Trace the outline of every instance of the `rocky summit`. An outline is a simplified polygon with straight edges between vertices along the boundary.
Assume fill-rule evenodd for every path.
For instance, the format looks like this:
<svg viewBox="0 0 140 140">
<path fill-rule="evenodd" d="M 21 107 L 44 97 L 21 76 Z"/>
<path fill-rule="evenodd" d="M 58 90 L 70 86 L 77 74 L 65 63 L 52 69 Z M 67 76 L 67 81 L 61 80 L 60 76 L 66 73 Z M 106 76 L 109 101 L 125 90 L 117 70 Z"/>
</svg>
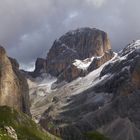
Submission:
<svg viewBox="0 0 140 140">
<path fill-rule="evenodd" d="M 93 28 L 81 28 L 76 30 L 70 31 L 65 34 L 59 38 L 59 39 L 54 42 L 50 50 L 47 55 L 46 61 L 46 65 L 43 60 L 41 62 L 37 59 L 36 63 L 40 62 L 40 64 L 36 65 L 36 68 L 33 75 L 37 75 L 38 73 L 44 69 L 48 73 L 58 78 L 58 82 L 64 81 L 64 80 L 69 82 L 75 79 L 80 76 L 84 76 L 91 71 L 97 68 L 107 61 L 111 59 L 114 55 L 111 49 L 110 41 L 109 41 L 107 33 L 103 31 Z M 43 67 L 40 67 L 42 64 L 43 63 Z"/>
<path fill-rule="evenodd" d="M 0 106 L 6 105 L 14 108 L 19 111 L 26 112 L 24 113 L 30 114 L 29 103 L 29 90 L 28 86 L 27 81 L 24 76 L 20 73 L 19 69 L 19 65 L 15 59 L 9 58 L 6 54 L 6 52 L 4 48 L 0 46 Z"/>
</svg>

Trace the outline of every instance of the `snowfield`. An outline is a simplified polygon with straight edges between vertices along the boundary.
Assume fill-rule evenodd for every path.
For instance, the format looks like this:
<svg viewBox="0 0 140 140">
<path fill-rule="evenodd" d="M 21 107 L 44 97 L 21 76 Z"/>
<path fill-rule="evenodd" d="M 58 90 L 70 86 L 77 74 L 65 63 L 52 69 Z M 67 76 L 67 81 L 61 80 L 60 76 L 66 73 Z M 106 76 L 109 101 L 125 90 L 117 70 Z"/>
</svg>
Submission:
<svg viewBox="0 0 140 140">
<path fill-rule="evenodd" d="M 31 110 L 33 117 L 39 120 L 41 115 L 45 110 L 51 106 L 55 106 L 55 111 L 53 111 L 53 115 L 56 116 L 61 112 L 63 107 L 66 106 L 71 103 L 71 99 L 73 96 L 80 95 L 80 93 L 81 93 L 86 90 L 93 86 L 102 81 L 106 78 L 110 76 L 108 75 L 106 75 L 101 78 L 99 77 L 100 73 L 104 67 L 106 65 L 110 63 L 111 62 L 115 61 L 118 55 L 117 53 L 114 53 L 114 57 L 109 61 L 107 62 L 97 69 L 88 74 L 87 76 L 78 78 L 75 80 L 69 83 L 66 83 L 61 87 L 55 89 L 51 89 L 51 87 L 53 84 L 57 79 L 48 75 L 43 76 L 42 81 L 41 78 L 36 79 L 35 83 L 34 85 L 36 86 L 30 88 L 30 95 L 32 106 L 31 105 Z M 88 103 L 92 101 L 99 102 L 101 101 L 106 102 L 108 99 L 108 94 L 107 96 L 104 92 L 98 95 L 97 96 L 94 92 L 90 99 L 85 102 Z"/>
</svg>

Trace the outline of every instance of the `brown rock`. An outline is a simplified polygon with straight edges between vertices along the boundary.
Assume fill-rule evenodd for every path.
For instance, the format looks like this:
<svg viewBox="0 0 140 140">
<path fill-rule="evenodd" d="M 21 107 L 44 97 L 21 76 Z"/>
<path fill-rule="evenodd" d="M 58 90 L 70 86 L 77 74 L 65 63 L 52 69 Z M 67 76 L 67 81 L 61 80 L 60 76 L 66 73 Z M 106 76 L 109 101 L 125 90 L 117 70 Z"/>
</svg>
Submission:
<svg viewBox="0 0 140 140">
<path fill-rule="evenodd" d="M 90 72 L 98 68 L 106 62 L 110 60 L 112 57 L 113 59 L 114 54 L 112 50 L 109 50 L 105 52 L 104 55 L 98 58 L 98 57 L 93 60 L 93 61 L 88 68 L 88 72 Z"/>
<path fill-rule="evenodd" d="M 82 28 L 67 33 L 61 37 L 60 38 L 60 39 L 55 41 L 49 52 L 47 56 L 47 66 L 46 68 L 48 73 L 49 73 L 52 75 L 58 77 L 62 77 L 59 79 L 63 80 L 70 81 L 80 76 L 81 76 L 81 72 L 83 76 L 85 72 L 76 68 L 76 67 L 72 65 L 75 59 L 83 60 L 87 58 L 90 58 L 94 56 L 99 56 L 97 57 L 103 56 L 101 60 L 99 61 L 98 62 L 98 66 L 94 68 L 100 67 L 99 66 L 107 61 L 112 58 L 112 54 L 107 54 L 108 50 L 110 52 L 111 47 L 110 44 L 107 34 L 104 32 L 94 28 Z"/>
<path fill-rule="evenodd" d="M 80 76 L 85 76 L 85 71 L 81 70 L 83 69 L 78 69 L 76 66 L 72 65 L 70 66 L 60 74 L 58 78 L 58 82 L 60 82 L 64 80 L 68 81 L 69 82 L 70 82 Z"/>
<path fill-rule="evenodd" d="M 23 75 L 20 73 L 18 68 L 19 66 L 16 60 L 11 58 L 9 59 L 7 56 L 5 51 L 3 47 L 0 47 L 0 106 L 6 105 L 14 108 L 19 111 L 22 111 L 28 114 L 30 114 L 29 107 L 29 101 L 28 86 L 27 82 Z"/>
</svg>

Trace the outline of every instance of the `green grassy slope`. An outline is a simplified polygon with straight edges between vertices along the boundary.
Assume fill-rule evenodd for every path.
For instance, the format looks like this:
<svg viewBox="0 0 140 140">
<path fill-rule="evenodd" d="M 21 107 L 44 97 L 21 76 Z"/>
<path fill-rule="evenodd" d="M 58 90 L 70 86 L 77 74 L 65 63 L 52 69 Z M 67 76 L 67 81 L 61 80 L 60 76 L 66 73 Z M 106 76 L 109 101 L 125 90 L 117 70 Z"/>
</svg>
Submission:
<svg viewBox="0 0 140 140">
<path fill-rule="evenodd" d="M 5 106 L 1 107 L 0 108 L 0 140 L 13 140 L 13 138 L 11 138 L 7 132 L 6 133 L 5 127 L 12 127 L 14 129 L 19 140 L 61 140 L 57 138 L 44 131 L 28 116 L 23 113 L 20 113 L 16 111 L 15 110 Z"/>
<path fill-rule="evenodd" d="M 85 140 L 112 140 L 110 138 L 106 137 L 100 133 L 96 131 L 92 132 L 89 132 L 85 134 Z"/>
</svg>

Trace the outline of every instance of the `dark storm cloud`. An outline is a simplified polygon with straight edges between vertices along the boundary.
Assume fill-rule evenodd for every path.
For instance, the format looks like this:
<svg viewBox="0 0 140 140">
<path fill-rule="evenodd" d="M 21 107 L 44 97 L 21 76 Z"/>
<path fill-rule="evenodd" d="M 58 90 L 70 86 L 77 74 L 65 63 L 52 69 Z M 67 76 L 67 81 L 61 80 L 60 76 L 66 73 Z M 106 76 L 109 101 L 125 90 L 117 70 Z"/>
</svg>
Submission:
<svg viewBox="0 0 140 140">
<path fill-rule="evenodd" d="M 0 26 L 0 42 L 7 50 L 9 55 L 18 59 L 18 60 L 22 65 L 24 67 L 32 66 L 34 61 L 38 57 L 45 57 L 54 40 L 69 30 L 81 27 L 89 26 L 98 28 L 108 32 L 112 45 L 113 49 L 116 51 L 120 50 L 123 47 L 128 43 L 134 39 L 140 39 L 140 8 L 139 10 L 140 0 L 127 1 L 129 0 L 116 0 L 118 1 L 110 0 L 69 0 L 71 1 L 63 0 L 9 0 L 5 0 L 0 2 L 0 17 L 1 21 Z"/>
</svg>

